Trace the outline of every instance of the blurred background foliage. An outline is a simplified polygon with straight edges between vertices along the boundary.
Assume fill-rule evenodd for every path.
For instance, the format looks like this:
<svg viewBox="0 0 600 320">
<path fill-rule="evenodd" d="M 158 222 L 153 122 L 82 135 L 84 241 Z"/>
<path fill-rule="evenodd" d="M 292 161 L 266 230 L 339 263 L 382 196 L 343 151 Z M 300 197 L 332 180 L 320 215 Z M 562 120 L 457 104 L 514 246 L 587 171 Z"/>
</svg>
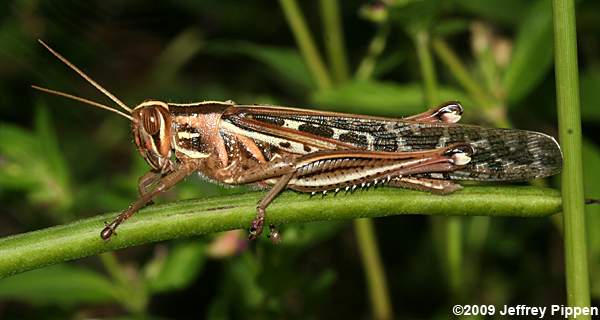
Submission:
<svg viewBox="0 0 600 320">
<path fill-rule="evenodd" d="M 34 92 L 28 85 L 37 84 L 105 102 L 105 98 L 49 54 L 35 40 L 44 40 L 131 106 L 150 98 L 178 102 L 231 99 L 239 103 L 274 104 L 378 115 L 397 116 L 413 114 L 445 100 L 461 100 L 466 110 L 463 122 L 537 130 L 557 136 L 552 51 L 551 1 L 489 0 L 434 0 L 339 1 L 339 11 L 326 0 L 302 1 L 297 13 L 281 10 L 292 1 L 59 1 L 20 0 L 0 2 L 0 236 L 5 236 L 51 226 L 103 212 L 120 210 L 136 197 L 137 180 L 148 168 L 133 146 L 128 124 L 120 117 L 70 101 Z M 157 318 L 371 318 L 373 312 L 357 245 L 350 222 L 283 226 L 284 244 L 275 247 L 265 240 L 247 244 L 243 231 L 137 247 L 29 272 L 0 280 L 0 317 L 25 319 L 150 317 Z M 395 318 L 447 318 L 454 303 L 548 305 L 565 301 L 560 219 L 473 218 L 456 221 L 418 216 L 401 216 L 374 220 Z M 583 152 L 586 196 L 600 197 L 600 137 L 594 134 L 600 120 L 600 3 L 593 0 L 578 1 L 578 31 L 582 111 L 585 140 Z M 592 298 L 597 304 L 600 289 L 600 208 L 587 206 Z M 248 188 L 224 188 L 192 177 L 156 201 L 162 202 L 240 192 Z M 309 43 L 290 28 L 289 22 L 303 16 L 316 46 L 311 56 L 298 48 Z M 335 29 L 339 17 L 342 33 Z"/>
</svg>

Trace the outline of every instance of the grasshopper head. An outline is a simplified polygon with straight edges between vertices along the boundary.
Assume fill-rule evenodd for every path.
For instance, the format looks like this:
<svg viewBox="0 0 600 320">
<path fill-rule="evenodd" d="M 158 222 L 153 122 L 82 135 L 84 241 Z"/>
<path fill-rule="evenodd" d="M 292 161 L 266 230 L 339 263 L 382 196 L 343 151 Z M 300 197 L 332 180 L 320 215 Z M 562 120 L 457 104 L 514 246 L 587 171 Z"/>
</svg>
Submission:
<svg viewBox="0 0 600 320">
<path fill-rule="evenodd" d="M 132 124 L 132 129 L 136 144 L 140 153 L 152 168 L 163 173 L 172 169 L 173 163 L 170 158 L 172 153 L 171 146 L 171 119 L 168 104 L 160 101 L 146 101 L 136 106 L 133 110 L 111 93 L 95 81 L 80 69 L 42 41 L 38 40 L 42 45 L 56 57 L 120 107 L 126 112 L 124 112 L 100 103 L 67 93 L 32 85 L 33 88 L 47 93 L 60 96 L 74 100 L 102 109 L 118 114 L 130 120 Z"/>
<path fill-rule="evenodd" d="M 135 142 L 140 153 L 151 167 L 156 170 L 163 172 L 168 171 L 171 167 L 172 163 L 171 158 L 172 151 L 171 144 L 171 134 L 172 130 L 171 123 L 171 118 L 167 104 L 160 101 L 146 101 L 135 107 L 132 111 L 133 120 L 132 123 L 132 130 Z"/>
</svg>

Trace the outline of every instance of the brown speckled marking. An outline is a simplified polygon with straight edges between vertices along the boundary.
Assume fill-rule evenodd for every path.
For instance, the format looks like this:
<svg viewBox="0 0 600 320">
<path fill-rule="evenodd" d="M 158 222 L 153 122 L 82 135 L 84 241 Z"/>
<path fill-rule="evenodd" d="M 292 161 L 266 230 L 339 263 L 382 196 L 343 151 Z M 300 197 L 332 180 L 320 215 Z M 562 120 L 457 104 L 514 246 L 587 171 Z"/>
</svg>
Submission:
<svg viewBox="0 0 600 320">
<path fill-rule="evenodd" d="M 367 147 L 368 143 L 367 137 L 364 135 L 359 134 L 354 132 L 350 132 L 339 135 L 339 141 L 351 143 L 360 146 Z"/>
<path fill-rule="evenodd" d="M 319 136 L 327 138 L 331 138 L 333 136 L 334 132 L 335 131 L 331 128 L 326 126 L 318 126 L 304 123 L 299 126 L 298 125 L 298 130 L 309 133 Z"/>
</svg>

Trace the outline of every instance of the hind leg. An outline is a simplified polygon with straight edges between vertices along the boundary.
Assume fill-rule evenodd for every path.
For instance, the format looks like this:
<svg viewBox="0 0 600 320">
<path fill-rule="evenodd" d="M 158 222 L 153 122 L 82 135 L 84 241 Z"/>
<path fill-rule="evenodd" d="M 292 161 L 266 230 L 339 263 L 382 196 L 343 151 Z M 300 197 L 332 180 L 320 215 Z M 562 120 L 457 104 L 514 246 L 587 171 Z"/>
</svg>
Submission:
<svg viewBox="0 0 600 320">
<path fill-rule="evenodd" d="M 400 177 L 390 180 L 388 184 L 390 186 L 430 192 L 436 194 L 449 194 L 461 189 L 462 189 L 462 186 L 458 184 L 448 180 L 442 180 L 426 178 L 421 178 L 413 177 L 407 176 L 409 177 Z"/>
</svg>

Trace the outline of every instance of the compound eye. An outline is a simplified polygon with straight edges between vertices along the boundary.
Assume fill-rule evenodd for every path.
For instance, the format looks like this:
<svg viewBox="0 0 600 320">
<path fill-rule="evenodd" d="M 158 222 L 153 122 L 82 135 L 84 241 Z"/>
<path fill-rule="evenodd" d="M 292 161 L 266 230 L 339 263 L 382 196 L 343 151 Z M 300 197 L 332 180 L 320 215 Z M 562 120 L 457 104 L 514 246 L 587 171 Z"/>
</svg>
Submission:
<svg viewBox="0 0 600 320">
<path fill-rule="evenodd" d="M 154 135 L 158 133 L 160 129 L 161 125 L 161 119 L 160 112 L 153 108 L 146 108 L 141 111 L 141 118 L 144 130 L 150 135 Z"/>
</svg>

